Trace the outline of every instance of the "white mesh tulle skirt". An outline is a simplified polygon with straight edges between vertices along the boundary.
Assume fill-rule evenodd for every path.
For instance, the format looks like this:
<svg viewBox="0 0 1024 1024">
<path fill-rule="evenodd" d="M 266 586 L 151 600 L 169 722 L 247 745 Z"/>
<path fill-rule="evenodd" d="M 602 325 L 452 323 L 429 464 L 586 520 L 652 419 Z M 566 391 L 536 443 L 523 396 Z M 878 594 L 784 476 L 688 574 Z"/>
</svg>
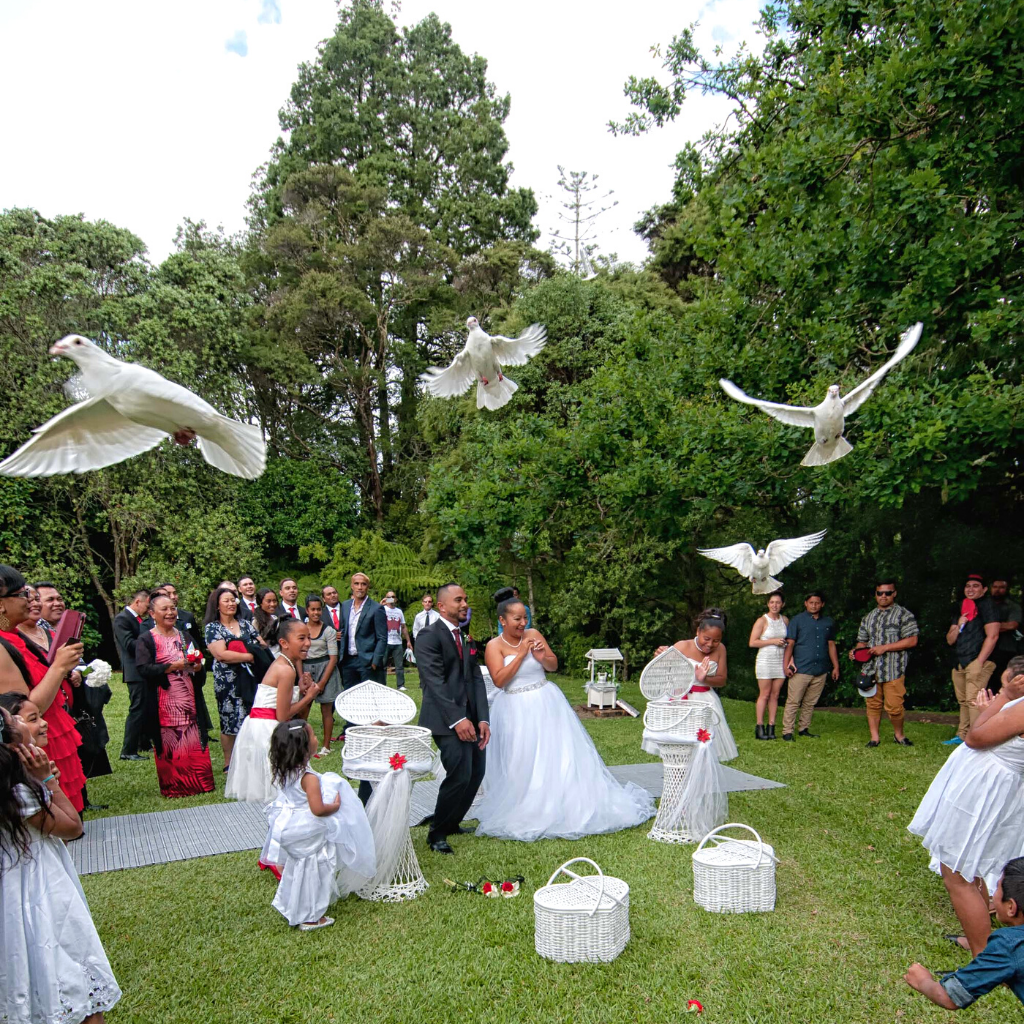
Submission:
<svg viewBox="0 0 1024 1024">
<path fill-rule="evenodd" d="M 559 688 L 551 682 L 517 692 L 499 692 L 490 709 L 491 742 L 488 747 L 483 796 L 477 807 L 479 826 L 476 834 L 526 841 L 548 838 L 576 839 L 589 835 L 613 832 L 637 826 L 654 815 L 654 797 L 634 783 L 620 784 L 609 772 L 587 732 Z"/>
</svg>

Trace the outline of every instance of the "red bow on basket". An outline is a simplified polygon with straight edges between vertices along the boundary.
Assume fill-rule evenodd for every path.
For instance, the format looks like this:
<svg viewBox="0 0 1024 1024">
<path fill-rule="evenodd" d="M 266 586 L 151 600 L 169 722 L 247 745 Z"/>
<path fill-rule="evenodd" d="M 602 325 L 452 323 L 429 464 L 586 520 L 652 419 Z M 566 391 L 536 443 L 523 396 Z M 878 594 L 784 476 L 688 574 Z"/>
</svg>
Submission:
<svg viewBox="0 0 1024 1024">
<path fill-rule="evenodd" d="M 398 771 L 402 769 L 406 765 L 407 761 L 406 757 L 400 753 L 396 752 L 389 758 L 389 763 L 393 770 Z"/>
<path fill-rule="evenodd" d="M 709 742 L 711 738 L 710 732 L 706 729 L 700 728 L 697 732 L 696 736 L 699 742 L 704 743 Z"/>
</svg>

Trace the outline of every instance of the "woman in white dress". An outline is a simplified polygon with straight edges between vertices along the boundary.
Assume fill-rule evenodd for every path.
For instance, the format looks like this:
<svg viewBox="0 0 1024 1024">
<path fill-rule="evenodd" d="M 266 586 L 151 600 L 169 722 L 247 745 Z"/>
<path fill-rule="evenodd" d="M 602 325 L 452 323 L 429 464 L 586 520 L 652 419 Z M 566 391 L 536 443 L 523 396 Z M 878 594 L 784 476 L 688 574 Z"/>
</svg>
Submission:
<svg viewBox="0 0 1024 1024">
<path fill-rule="evenodd" d="M 499 692 L 490 708 L 491 738 L 488 749 L 484 793 L 477 804 L 478 835 L 526 841 L 548 838 L 577 839 L 587 835 L 620 831 L 640 824 L 654 815 L 654 798 L 634 783 L 621 784 L 610 774 L 597 749 L 559 687 L 546 679 L 545 671 L 556 672 L 558 660 L 538 630 L 526 628 L 527 614 L 523 602 L 513 599 L 503 602 L 498 610 L 503 633 L 489 642 L 484 655 L 491 678 Z"/>
<path fill-rule="evenodd" d="M 58 787 L 56 766 L 34 742 L 25 723 L 4 713 L 0 767 L 0 1019 L 11 1024 L 102 1024 L 105 1012 L 116 1004 L 122 995 L 94 925 L 75 869 L 62 840 L 82 836 L 82 822 L 69 800 Z"/>
<path fill-rule="evenodd" d="M 908 829 L 922 838 L 922 844 L 930 855 L 930 868 L 941 875 L 965 935 L 954 938 L 977 957 L 985 947 L 991 928 L 988 894 L 994 892 L 1005 863 L 1024 854 L 1024 656 L 1014 656 L 1003 675 L 1001 691 L 995 697 L 988 691 L 980 691 L 975 704 L 982 710 L 963 744 L 955 749 L 932 782 Z"/>
<path fill-rule="evenodd" d="M 275 640 L 280 648 L 280 654 L 259 683 L 253 707 L 243 723 L 235 742 L 224 796 L 242 801 L 265 803 L 277 797 L 278 789 L 272 778 L 269 758 L 270 740 L 277 723 L 302 715 L 322 690 L 327 680 L 316 683 L 305 673 L 302 679 L 304 693 L 300 695 L 299 674 L 296 664 L 302 661 L 311 646 L 308 625 L 292 617 L 278 620 Z"/>
<path fill-rule="evenodd" d="M 775 725 L 779 696 L 785 680 L 783 658 L 786 642 L 788 620 L 782 613 L 784 599 L 781 592 L 776 592 L 768 596 L 767 603 L 768 611 L 753 623 L 748 646 L 756 649 L 755 674 L 759 690 L 756 706 L 755 740 L 776 740 Z M 767 727 L 764 723 L 766 709 L 768 716 Z"/>
<path fill-rule="evenodd" d="M 725 717 L 724 709 L 715 690 L 726 685 L 728 672 L 726 647 L 722 641 L 726 624 L 726 613 L 720 608 L 708 608 L 701 612 L 696 621 L 695 638 L 677 641 L 673 646 L 689 660 L 694 667 L 696 681 L 689 691 L 689 699 L 704 701 L 711 704 L 719 720 L 713 724 L 713 748 L 720 762 L 726 762 L 738 756 L 738 749 Z M 667 646 L 659 646 L 655 652 L 655 657 L 667 650 Z M 657 755 L 657 749 L 647 751 Z"/>
<path fill-rule="evenodd" d="M 363 805 L 346 781 L 338 776 L 323 777 L 308 767 L 317 750 L 317 739 L 310 726 L 300 719 L 276 724 L 271 740 L 270 760 L 274 782 L 281 788 L 278 796 L 267 809 L 268 835 L 264 850 L 277 850 L 276 859 L 285 862 L 273 904 L 291 926 L 307 932 L 334 924 L 325 912 L 334 900 L 346 895 L 373 877 L 376 867 L 373 835 Z M 327 788 L 328 778 L 337 785 Z"/>
</svg>

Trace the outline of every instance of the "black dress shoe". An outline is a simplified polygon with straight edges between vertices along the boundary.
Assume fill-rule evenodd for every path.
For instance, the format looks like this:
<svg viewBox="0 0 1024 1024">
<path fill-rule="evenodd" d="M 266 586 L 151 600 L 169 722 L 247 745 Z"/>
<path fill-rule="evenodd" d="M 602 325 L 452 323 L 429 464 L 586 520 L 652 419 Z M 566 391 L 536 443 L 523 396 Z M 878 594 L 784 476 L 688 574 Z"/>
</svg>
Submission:
<svg viewBox="0 0 1024 1024">
<path fill-rule="evenodd" d="M 877 748 L 880 744 L 880 740 L 869 740 L 866 745 L 866 747 L 871 748 Z"/>
<path fill-rule="evenodd" d="M 804 730 L 799 730 L 798 735 L 802 737 L 809 738 L 819 738 L 818 734 L 814 734 L 810 733 L 808 729 L 802 729 Z"/>
<path fill-rule="evenodd" d="M 442 838 L 429 843 L 429 848 L 434 852 L 444 854 L 454 854 L 454 851 L 447 841 L 448 840 Z"/>
<path fill-rule="evenodd" d="M 894 737 L 894 742 L 899 745 L 909 747 L 914 745 L 908 738 L 904 737 L 902 739 L 898 739 Z"/>
<path fill-rule="evenodd" d="M 795 741 L 795 736 L 791 733 L 783 733 L 782 739 L 785 741 L 791 742 Z"/>
<path fill-rule="evenodd" d="M 120 755 L 120 760 L 131 761 L 141 761 L 149 759 L 140 754 L 137 753 L 133 754 L 124 754 Z"/>
</svg>

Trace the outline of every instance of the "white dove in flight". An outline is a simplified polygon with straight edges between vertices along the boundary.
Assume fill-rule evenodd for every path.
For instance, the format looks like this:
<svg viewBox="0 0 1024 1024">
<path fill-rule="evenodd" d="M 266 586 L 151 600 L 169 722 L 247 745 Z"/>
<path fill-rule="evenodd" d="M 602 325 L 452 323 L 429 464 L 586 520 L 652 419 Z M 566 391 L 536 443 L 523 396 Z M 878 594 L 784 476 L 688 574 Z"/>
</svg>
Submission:
<svg viewBox="0 0 1024 1024">
<path fill-rule="evenodd" d="M 816 546 L 824 537 L 827 531 L 823 530 L 813 534 L 791 539 L 777 539 L 770 542 L 767 548 L 756 550 L 748 543 L 740 543 L 720 548 L 698 549 L 698 553 L 732 567 L 752 582 L 752 593 L 757 594 L 771 593 L 781 588 L 782 584 L 774 575 Z"/>
<path fill-rule="evenodd" d="M 547 330 L 540 324 L 532 324 L 517 338 L 513 339 L 498 335 L 490 336 L 482 330 L 476 317 L 470 317 L 467 321 L 469 332 L 467 343 L 447 368 L 430 367 L 419 379 L 431 394 L 440 398 L 454 397 L 463 393 L 477 379 L 477 409 L 497 410 L 508 402 L 517 389 L 517 385 L 502 374 L 502 366 L 522 365 L 544 348 Z"/>
<path fill-rule="evenodd" d="M 727 394 L 737 401 L 756 406 L 772 417 L 790 425 L 813 428 L 816 440 L 801 462 L 803 466 L 823 465 L 843 457 L 853 449 L 844 437 L 845 417 L 856 411 L 870 396 L 887 372 L 913 350 L 921 335 L 923 325 L 919 322 L 902 335 L 900 343 L 892 357 L 857 387 L 841 398 L 839 385 L 831 385 L 823 402 L 815 407 L 802 407 L 770 402 L 752 398 L 727 379 L 720 379 L 719 383 Z"/>
<path fill-rule="evenodd" d="M 203 399 L 145 366 L 119 361 L 81 335 L 68 335 L 50 347 L 50 354 L 71 357 L 82 371 L 73 381 L 73 388 L 87 396 L 34 430 L 31 439 L 0 463 L 0 474 L 19 477 L 38 477 L 70 472 L 83 473 L 109 466 L 154 448 L 168 435 L 183 446 L 198 437 L 199 451 L 210 465 L 227 473 L 252 480 L 261 475 L 265 466 L 265 445 L 260 426 L 238 422 L 221 414 Z"/>
</svg>

